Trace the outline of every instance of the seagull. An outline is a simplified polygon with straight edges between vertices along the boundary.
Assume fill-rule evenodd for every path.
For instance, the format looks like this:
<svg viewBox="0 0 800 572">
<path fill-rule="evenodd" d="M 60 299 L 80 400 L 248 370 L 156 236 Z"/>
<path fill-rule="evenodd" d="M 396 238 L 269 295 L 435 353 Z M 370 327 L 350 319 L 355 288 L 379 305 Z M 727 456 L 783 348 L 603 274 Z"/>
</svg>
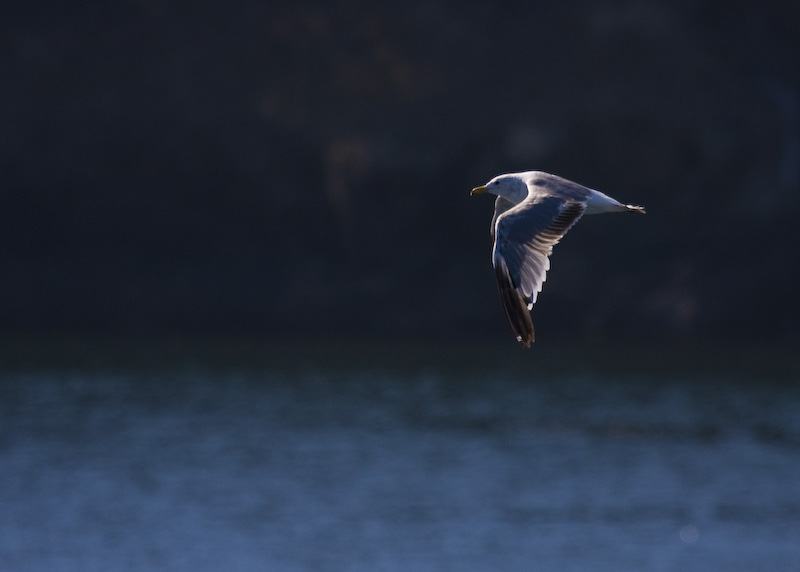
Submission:
<svg viewBox="0 0 800 572">
<path fill-rule="evenodd" d="M 596 214 L 610 212 L 645 212 L 644 207 L 624 204 L 602 193 L 557 176 L 539 171 L 502 174 L 471 191 L 471 196 L 487 193 L 497 195 L 490 231 L 494 242 L 492 259 L 502 304 L 512 330 L 518 342 L 527 348 L 534 340 L 534 330 L 530 314 L 545 281 L 552 249 L 583 214 Z"/>
</svg>

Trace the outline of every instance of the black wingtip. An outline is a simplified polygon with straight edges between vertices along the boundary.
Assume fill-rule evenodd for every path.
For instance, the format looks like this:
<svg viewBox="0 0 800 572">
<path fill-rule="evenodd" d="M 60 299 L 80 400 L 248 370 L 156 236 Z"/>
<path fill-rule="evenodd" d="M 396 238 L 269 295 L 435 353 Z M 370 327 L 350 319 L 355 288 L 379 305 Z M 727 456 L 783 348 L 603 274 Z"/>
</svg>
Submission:
<svg viewBox="0 0 800 572">
<path fill-rule="evenodd" d="M 525 347 L 529 347 L 535 340 L 534 329 L 527 303 L 520 294 L 516 291 L 511 282 L 506 269 L 503 264 L 495 268 L 500 298 L 510 326 L 518 342 Z"/>
</svg>

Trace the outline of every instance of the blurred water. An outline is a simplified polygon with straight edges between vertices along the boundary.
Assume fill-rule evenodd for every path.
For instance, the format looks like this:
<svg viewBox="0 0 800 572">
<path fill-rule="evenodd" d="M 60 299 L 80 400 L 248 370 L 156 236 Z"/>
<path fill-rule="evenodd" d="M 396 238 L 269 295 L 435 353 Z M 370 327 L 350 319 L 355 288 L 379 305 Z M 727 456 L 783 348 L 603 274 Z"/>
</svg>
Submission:
<svg viewBox="0 0 800 572">
<path fill-rule="evenodd" d="M 800 570 L 800 393 L 797 383 L 703 377 L 654 380 L 640 376 L 579 375 L 524 379 L 483 373 L 459 376 L 376 372 L 332 373 L 227 372 L 196 370 L 177 373 L 18 373 L 4 375 L 0 387 L 0 570 L 31 571 L 185 570 L 190 571 L 498 571 L 699 571 Z"/>
</svg>

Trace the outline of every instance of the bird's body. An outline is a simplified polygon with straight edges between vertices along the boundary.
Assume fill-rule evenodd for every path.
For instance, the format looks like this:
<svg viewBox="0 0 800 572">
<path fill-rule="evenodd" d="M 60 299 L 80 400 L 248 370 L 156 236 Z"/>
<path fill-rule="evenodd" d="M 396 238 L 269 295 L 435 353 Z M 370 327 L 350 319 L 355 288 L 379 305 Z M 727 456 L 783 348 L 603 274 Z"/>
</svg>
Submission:
<svg viewBox="0 0 800 572">
<path fill-rule="evenodd" d="M 501 175 L 494 178 L 485 185 L 474 188 L 471 194 L 491 193 L 497 195 L 491 230 L 494 242 L 492 258 L 502 303 L 510 325 L 518 341 L 527 347 L 534 341 L 534 331 L 530 313 L 545 280 L 552 249 L 583 214 L 632 211 L 644 213 L 644 207 L 623 204 L 604 194 L 554 175 L 537 171 Z"/>
</svg>

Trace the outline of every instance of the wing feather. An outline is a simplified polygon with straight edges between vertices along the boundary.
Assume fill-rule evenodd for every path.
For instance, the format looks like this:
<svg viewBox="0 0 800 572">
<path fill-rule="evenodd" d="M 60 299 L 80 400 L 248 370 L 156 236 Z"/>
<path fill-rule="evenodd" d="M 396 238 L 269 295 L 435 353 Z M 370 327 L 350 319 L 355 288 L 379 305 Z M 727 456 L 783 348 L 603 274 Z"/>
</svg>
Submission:
<svg viewBox="0 0 800 572">
<path fill-rule="evenodd" d="M 506 316 L 517 341 L 527 347 L 534 341 L 534 329 L 527 303 L 514 287 L 504 261 L 500 259 L 495 268 L 499 294 Z"/>
<path fill-rule="evenodd" d="M 493 259 L 501 299 L 507 318 L 518 340 L 526 346 L 533 341 L 533 328 L 529 313 L 536 301 L 550 267 L 549 257 L 553 248 L 585 211 L 585 203 L 578 200 L 533 196 L 496 217 Z"/>
</svg>

